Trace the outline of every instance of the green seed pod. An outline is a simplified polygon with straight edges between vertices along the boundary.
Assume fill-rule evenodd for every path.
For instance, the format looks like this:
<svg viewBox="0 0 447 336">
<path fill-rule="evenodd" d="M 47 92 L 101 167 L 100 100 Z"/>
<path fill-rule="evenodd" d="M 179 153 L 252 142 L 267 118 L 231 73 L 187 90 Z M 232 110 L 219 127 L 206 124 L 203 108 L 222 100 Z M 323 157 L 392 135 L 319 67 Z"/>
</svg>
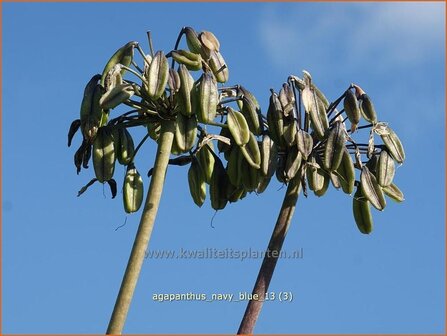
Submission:
<svg viewBox="0 0 447 336">
<path fill-rule="evenodd" d="M 193 95 L 193 103 L 194 109 L 197 114 L 198 121 L 202 123 L 206 123 L 211 121 L 215 118 L 218 101 L 218 94 L 217 85 L 213 77 L 210 73 L 204 73 L 199 79 L 197 87 L 197 91 L 195 95 Z"/>
<path fill-rule="evenodd" d="M 342 160 L 346 139 L 346 132 L 344 126 L 340 121 L 336 121 L 331 129 L 329 130 L 325 147 L 324 160 L 324 165 L 327 170 L 332 171 L 336 170 L 339 166 Z"/>
<path fill-rule="evenodd" d="M 261 147 L 261 173 L 264 177 L 271 178 L 274 174 L 276 170 L 277 161 L 278 157 L 278 152 L 276 144 L 274 143 L 268 135 L 264 135 L 262 140 Z"/>
<path fill-rule="evenodd" d="M 215 164 L 215 156 L 212 154 L 214 153 L 213 146 L 211 142 L 208 142 L 207 144 L 202 147 L 201 148 L 197 153 L 196 156 L 199 164 L 204 174 L 206 183 L 210 183 L 213 171 Z"/>
<path fill-rule="evenodd" d="M 259 194 L 263 193 L 267 188 L 271 180 L 271 178 L 265 177 L 261 177 L 259 180 L 259 181 L 258 185 L 256 189 L 256 193 Z"/>
<path fill-rule="evenodd" d="M 229 130 L 232 135 L 235 142 L 238 146 L 243 146 L 249 142 L 250 138 L 250 131 L 246 120 L 243 114 L 239 112 L 234 110 L 230 107 L 228 108 L 227 121 Z"/>
<path fill-rule="evenodd" d="M 347 194 L 351 194 L 354 190 L 355 178 L 355 174 L 354 165 L 347 149 L 344 147 L 343 152 L 342 160 L 339 166 L 335 172 L 339 179 L 340 185 L 343 191 Z"/>
<path fill-rule="evenodd" d="M 169 88 L 171 92 L 171 95 L 177 93 L 179 90 L 181 85 L 180 78 L 178 73 L 175 69 L 169 68 L 169 72 L 168 81 L 167 83 Z"/>
<path fill-rule="evenodd" d="M 190 27 L 184 27 L 183 31 L 186 36 L 186 40 L 188 47 L 190 51 L 197 54 L 201 54 L 202 50 L 202 45 L 198 37 L 198 35 L 194 29 Z"/>
<path fill-rule="evenodd" d="M 173 50 L 170 54 L 175 61 L 180 64 L 182 64 L 186 66 L 188 70 L 195 71 L 201 70 L 202 68 L 202 58 L 200 54 L 199 54 L 184 50 Z"/>
<path fill-rule="evenodd" d="M 382 190 L 377 181 L 375 177 L 369 170 L 366 166 L 364 166 L 361 173 L 360 177 L 362 193 L 375 208 L 381 211 L 385 208 L 386 202 Z"/>
<path fill-rule="evenodd" d="M 194 84 L 194 80 L 190 73 L 187 69 L 185 65 L 181 64 L 178 71 L 180 79 L 180 85 L 179 94 L 175 96 L 178 98 L 178 105 L 180 113 L 188 117 L 189 117 L 195 113 L 192 108 L 192 104 L 191 99 L 193 92 Z"/>
<path fill-rule="evenodd" d="M 301 166 L 302 159 L 302 155 L 301 154 L 296 146 L 295 146 L 288 149 L 287 157 L 285 165 L 285 169 L 286 180 L 289 181 L 293 179 L 298 172 Z"/>
<path fill-rule="evenodd" d="M 377 121 L 377 116 L 372 102 L 368 95 L 364 93 L 364 94 L 361 95 L 360 100 L 360 109 L 361 113 L 365 120 L 366 120 L 372 123 L 376 123 Z"/>
<path fill-rule="evenodd" d="M 191 150 L 195 143 L 197 134 L 197 120 L 195 116 L 188 118 L 181 114 L 177 114 L 177 118 L 175 134 L 175 140 L 178 150 L 182 153 L 189 152 L 187 151 Z"/>
<path fill-rule="evenodd" d="M 357 126 L 360 121 L 360 118 L 361 114 L 357 98 L 353 91 L 347 89 L 345 98 L 343 103 L 346 114 L 351 123 L 351 131 L 353 132 L 356 130 Z"/>
<path fill-rule="evenodd" d="M 223 57 L 220 52 L 212 51 L 210 53 L 210 57 L 208 62 L 209 66 L 213 73 L 215 77 L 217 82 L 222 83 L 224 83 L 228 81 L 229 75 L 229 70 L 227 65 Z"/>
<path fill-rule="evenodd" d="M 118 128 L 113 131 L 114 147 L 119 163 L 123 165 L 128 165 L 133 158 L 134 154 L 134 143 L 131 135 L 126 128 Z"/>
<path fill-rule="evenodd" d="M 358 187 L 356 192 L 353 198 L 353 213 L 355 221 L 360 232 L 364 234 L 368 234 L 372 232 L 373 226 L 373 222 L 371 213 L 370 209 L 370 205 L 368 201 L 364 196 L 360 187 Z"/>
<path fill-rule="evenodd" d="M 296 146 L 297 126 L 291 114 L 289 117 L 284 117 L 283 121 L 284 125 L 283 136 L 285 144 L 289 147 Z"/>
<path fill-rule="evenodd" d="M 230 152 L 229 157 L 227 161 L 227 165 L 226 169 L 229 180 L 232 185 L 237 187 L 243 184 L 241 180 L 242 176 L 242 172 L 240 164 L 241 160 L 243 156 L 238 146 L 233 146 Z"/>
<path fill-rule="evenodd" d="M 388 186 L 382 188 L 383 192 L 389 197 L 393 200 L 399 203 L 403 201 L 404 201 L 404 196 L 401 190 L 393 183 Z"/>
<path fill-rule="evenodd" d="M 373 155 L 368 161 L 366 164 L 371 173 L 376 174 L 377 172 L 378 158 L 380 157 L 377 155 Z"/>
<path fill-rule="evenodd" d="M 241 186 L 237 187 L 228 182 L 227 187 L 226 195 L 227 197 L 229 202 L 232 203 L 236 202 L 244 197 L 247 193 L 247 192 L 243 186 Z"/>
<path fill-rule="evenodd" d="M 114 87 L 109 91 L 103 94 L 99 102 L 102 109 L 107 110 L 113 109 L 133 96 L 135 92 L 133 86 L 130 84 L 126 83 L 124 84 L 120 84 Z"/>
<path fill-rule="evenodd" d="M 318 162 L 317 157 L 318 154 L 314 153 L 309 157 L 309 159 L 308 164 L 306 170 L 307 179 L 308 183 L 310 189 L 314 191 L 322 190 L 324 188 L 325 180 L 324 182 L 325 177 L 325 173 Z"/>
<path fill-rule="evenodd" d="M 377 169 L 375 175 L 380 186 L 385 187 L 390 186 L 393 180 L 395 172 L 395 166 L 394 161 L 391 157 L 386 150 L 382 150 L 379 156 L 377 165 Z"/>
<path fill-rule="evenodd" d="M 247 121 L 250 131 L 257 135 L 261 135 L 263 130 L 261 110 L 258 102 L 252 93 L 248 91 L 248 90 L 241 86 L 240 90 L 242 94 L 242 100 L 237 100 L 242 113 Z"/>
<path fill-rule="evenodd" d="M 298 149 L 302 155 L 303 159 L 307 160 L 308 156 L 311 154 L 313 147 L 313 140 L 312 136 L 303 130 L 297 130 L 296 139 Z"/>
<path fill-rule="evenodd" d="M 102 73 L 101 80 L 100 84 L 104 87 L 106 77 L 108 73 L 115 65 L 120 64 L 129 67 L 133 59 L 134 49 L 138 44 L 138 42 L 132 41 L 126 44 L 115 52 L 109 60 L 106 65 Z M 124 74 L 125 70 L 122 70 L 121 76 Z"/>
<path fill-rule="evenodd" d="M 279 148 L 284 148 L 284 141 L 283 136 L 284 128 L 283 113 L 281 105 L 278 97 L 276 93 L 272 92 L 270 97 L 269 106 L 267 114 L 267 121 L 269 128 L 269 134 L 272 140 L 276 143 Z"/>
<path fill-rule="evenodd" d="M 242 158 L 241 163 L 241 178 L 242 184 L 247 191 L 250 192 L 256 190 L 257 186 L 258 186 L 260 177 L 259 170 L 250 165 L 244 158 Z"/>
<path fill-rule="evenodd" d="M 230 131 L 228 128 L 222 127 L 221 129 L 220 136 L 224 137 L 229 139 L 231 143 L 230 145 L 226 143 L 222 141 L 218 141 L 217 146 L 219 153 L 226 153 L 231 151 L 232 145 L 234 143 L 234 139 L 233 139 Z"/>
<path fill-rule="evenodd" d="M 382 140 L 386 146 L 390 155 L 400 164 L 404 163 L 405 157 L 405 152 L 402 143 L 399 138 L 396 134 L 390 127 L 386 126 L 386 131 L 380 134 Z"/>
<path fill-rule="evenodd" d="M 228 201 L 227 194 L 227 190 L 229 182 L 228 177 L 221 161 L 219 158 L 215 158 L 214 167 L 210 183 L 210 187 L 209 189 L 210 195 L 211 205 L 214 210 L 219 210 L 224 209 Z"/>
<path fill-rule="evenodd" d="M 132 213 L 138 211 L 141 206 L 143 200 L 144 192 L 144 187 L 142 178 L 134 166 L 131 164 L 128 168 L 126 174 L 123 187 L 123 198 L 124 208 L 127 213 Z"/>
<path fill-rule="evenodd" d="M 247 144 L 240 147 L 241 150 L 243 155 L 249 164 L 256 169 L 260 169 L 261 159 L 261 155 L 258 143 L 254 134 L 250 132 L 250 138 L 248 143 Z"/>
<path fill-rule="evenodd" d="M 106 128 L 102 127 L 98 131 L 97 135 L 93 143 L 93 162 L 95 174 L 99 182 L 103 183 L 113 178 L 116 157 L 115 153 L 113 137 L 110 131 Z"/>
<path fill-rule="evenodd" d="M 165 90 L 168 79 L 169 71 L 169 65 L 163 51 L 157 51 L 151 63 L 145 76 L 147 80 L 147 87 L 145 84 L 144 86 L 150 99 L 154 101 L 158 100 L 163 94 Z"/>
<path fill-rule="evenodd" d="M 202 170 L 199 165 L 198 160 L 193 160 L 188 171 L 188 181 L 190 193 L 192 197 L 195 204 L 200 207 L 202 206 L 205 200 L 206 196 L 206 188 L 205 177 Z"/>
<path fill-rule="evenodd" d="M 326 171 L 321 170 L 320 175 L 322 179 L 322 186 L 320 189 L 314 190 L 314 194 L 319 197 L 322 197 L 326 192 L 329 186 L 330 177 Z"/>
</svg>

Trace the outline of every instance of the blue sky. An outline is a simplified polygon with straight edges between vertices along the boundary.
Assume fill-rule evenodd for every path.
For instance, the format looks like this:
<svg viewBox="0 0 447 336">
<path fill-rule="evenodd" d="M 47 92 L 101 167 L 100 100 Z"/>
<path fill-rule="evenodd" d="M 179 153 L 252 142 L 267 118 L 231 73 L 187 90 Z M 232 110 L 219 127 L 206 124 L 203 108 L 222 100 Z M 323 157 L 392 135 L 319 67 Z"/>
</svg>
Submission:
<svg viewBox="0 0 447 336">
<path fill-rule="evenodd" d="M 3 5 L 3 94 L 2 117 L 3 196 L 2 201 L 3 333 L 103 333 L 106 328 L 139 221 L 139 213 L 127 217 L 127 225 L 115 231 L 126 219 L 119 196 L 111 201 L 108 189 L 96 184 L 79 199 L 76 192 L 92 177 L 92 169 L 77 176 L 72 161 L 75 148 L 66 148 L 66 134 L 70 122 L 78 116 L 83 89 L 90 76 L 102 70 L 104 63 L 117 48 L 131 40 L 139 40 L 147 50 L 146 31 L 152 30 L 155 48 L 170 51 L 182 25 L 214 32 L 221 42 L 221 49 L 230 69 L 230 83 L 247 86 L 257 97 L 266 113 L 270 88 L 278 89 L 290 73 L 300 76 L 303 69 L 311 71 L 314 80 L 332 101 L 353 81 L 363 87 L 373 99 L 380 120 L 388 121 L 405 144 L 407 160 L 397 171 L 396 182 L 405 193 L 406 201 L 400 205 L 390 201 L 384 213 L 374 211 L 375 229 L 369 237 L 359 233 L 352 217 L 351 198 L 333 189 L 322 199 L 301 197 L 284 247 L 288 251 L 303 248 L 304 259 L 280 259 L 270 289 L 275 292 L 293 292 L 293 302 L 270 302 L 265 304 L 255 331 L 259 333 L 443 333 L 445 329 L 445 195 L 445 76 L 444 3 L 232 3 L 32 4 L 7 3 Z M 236 333 L 246 302 L 153 302 L 153 293 L 229 293 L 250 292 L 262 260 L 166 260 L 146 259 L 125 328 L 125 333 Z M 262 196 L 252 195 L 216 214 L 213 228 L 209 225 L 214 212 L 208 202 L 199 210 L 188 195 L 186 167 L 170 167 L 150 246 L 151 250 L 222 248 L 264 250 L 269 239 L 285 190 L 276 180 Z M 154 145 L 143 148 L 136 165 L 143 173 L 153 165 Z M 119 182 L 125 170 L 117 169 L 116 177 Z M 144 135 L 144 130 L 134 132 L 136 140 Z"/>
</svg>

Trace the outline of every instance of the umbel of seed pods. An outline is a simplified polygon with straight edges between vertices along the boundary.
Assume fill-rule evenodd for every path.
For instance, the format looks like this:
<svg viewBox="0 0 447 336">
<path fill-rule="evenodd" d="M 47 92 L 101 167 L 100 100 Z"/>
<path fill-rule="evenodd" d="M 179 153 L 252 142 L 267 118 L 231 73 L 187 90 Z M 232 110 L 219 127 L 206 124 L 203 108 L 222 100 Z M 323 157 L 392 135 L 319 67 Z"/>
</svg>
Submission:
<svg viewBox="0 0 447 336">
<path fill-rule="evenodd" d="M 95 177 L 79 191 L 79 196 L 95 182 L 108 183 L 114 198 L 117 192 L 114 176 L 116 160 L 127 168 L 122 191 L 125 212 L 130 213 L 139 210 L 143 199 L 143 179 L 135 166 L 134 159 L 141 145 L 149 138 L 159 141 L 162 120 L 174 120 L 176 126 L 170 165 L 188 165 L 188 183 L 192 199 L 199 207 L 203 205 L 208 191 L 212 208 L 216 210 L 224 209 L 228 202 L 236 202 L 252 192 L 261 193 L 266 189 L 273 175 L 281 182 L 286 184 L 298 174 L 303 184 L 303 192 L 307 197 L 307 186 L 318 196 L 323 196 L 330 184 L 350 195 L 357 186 L 353 199 L 354 218 L 361 232 L 369 233 L 372 229 L 371 205 L 382 211 L 385 206 L 384 194 L 397 201 L 403 201 L 403 195 L 392 182 L 395 170 L 395 162 L 402 163 L 405 156 L 401 141 L 388 125 L 377 121 L 376 113 L 370 99 L 359 86 L 352 85 L 332 105 L 314 84 L 309 73 L 304 71 L 303 80 L 292 75 L 278 93 L 272 92 L 266 118 L 262 115 L 259 103 L 251 92 L 242 86 L 217 86 L 228 81 L 229 71 L 220 51 L 220 42 L 211 32 L 205 31 L 198 34 L 190 26 L 182 29 L 174 49 L 165 55 L 161 50 L 146 54 L 137 42 L 130 42 L 117 50 L 107 63 L 101 75 L 94 75 L 86 85 L 81 106 L 80 118 L 72 122 L 68 137 L 69 147 L 77 130 L 81 130 L 83 141 L 73 157 L 78 172 L 87 167 L 92 156 Z M 136 147 L 128 129 L 137 126 L 147 127 L 147 134 Z M 362 128 L 371 128 L 368 144 L 355 143 L 353 133 Z M 123 105 L 132 109 L 111 119 L 112 110 Z M 134 58 L 135 49 L 142 57 L 144 65 L 139 67 Z M 222 128 L 215 135 L 207 131 L 207 125 Z M 124 74 L 137 76 L 139 83 L 122 78 Z M 374 144 L 374 133 L 382 137 L 383 145 Z M 181 38 L 185 36 L 187 49 L 178 49 Z M 352 128 L 346 131 L 344 119 L 349 119 Z M 358 127 L 362 117 L 367 121 L 368 125 Z M 360 170 L 360 178 L 356 180 L 355 169 Z M 337 107 L 343 100 L 343 109 L 338 112 Z M 361 158 L 366 155 L 367 163 Z"/>
</svg>

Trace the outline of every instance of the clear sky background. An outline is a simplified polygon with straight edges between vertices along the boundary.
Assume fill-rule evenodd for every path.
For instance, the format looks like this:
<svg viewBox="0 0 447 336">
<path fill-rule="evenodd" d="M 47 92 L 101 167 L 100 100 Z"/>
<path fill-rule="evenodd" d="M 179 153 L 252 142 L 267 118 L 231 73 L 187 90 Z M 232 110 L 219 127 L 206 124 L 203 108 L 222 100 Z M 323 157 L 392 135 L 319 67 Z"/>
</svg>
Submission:
<svg viewBox="0 0 447 336">
<path fill-rule="evenodd" d="M 265 303 L 255 331 L 259 333 L 443 333 L 445 329 L 445 176 L 445 65 L 444 3 L 293 3 L 289 4 L 187 3 L 3 4 L 3 57 L 2 154 L 3 160 L 2 247 L 3 257 L 2 320 L 4 333 L 104 333 L 110 317 L 138 224 L 140 212 L 127 217 L 127 225 L 115 231 L 126 219 L 120 196 L 111 201 L 108 188 L 97 184 L 79 199 L 76 192 L 93 177 L 92 169 L 77 176 L 72 159 L 81 137 L 77 135 L 74 148 L 66 147 L 68 125 L 78 116 L 84 85 L 94 73 L 101 72 L 106 61 L 118 47 L 131 40 L 139 40 L 147 51 L 146 30 L 152 30 L 155 48 L 170 51 L 182 25 L 215 32 L 221 43 L 221 49 L 230 69 L 230 84 L 243 84 L 256 95 L 266 113 L 270 87 L 278 90 L 290 73 L 300 76 L 303 69 L 311 71 L 314 80 L 332 101 L 337 98 L 352 81 L 361 85 L 373 99 L 380 120 L 387 120 L 405 144 L 407 160 L 397 171 L 396 182 L 404 192 L 407 200 L 400 205 L 389 201 L 384 213 L 374 212 L 375 227 L 371 236 L 360 235 L 352 216 L 352 198 L 332 188 L 323 199 L 301 197 L 284 247 L 288 251 L 304 248 L 304 259 L 279 261 L 270 290 L 293 292 L 294 301 Z M 235 293 L 251 290 L 262 260 L 145 260 L 125 329 L 126 333 L 236 333 L 247 302 L 153 302 L 153 293 Z M 208 200 L 200 210 L 192 203 L 187 186 L 187 167 L 170 167 L 150 246 L 151 250 L 223 248 L 263 250 L 267 245 L 285 190 L 276 180 L 263 195 L 252 195 L 218 213 L 211 228 L 212 210 Z M 153 165 L 154 145 L 145 146 L 136 164 L 143 174 Z M 116 171 L 117 183 L 122 183 L 123 167 Z M 144 129 L 134 133 L 137 140 L 144 136 Z"/>
</svg>

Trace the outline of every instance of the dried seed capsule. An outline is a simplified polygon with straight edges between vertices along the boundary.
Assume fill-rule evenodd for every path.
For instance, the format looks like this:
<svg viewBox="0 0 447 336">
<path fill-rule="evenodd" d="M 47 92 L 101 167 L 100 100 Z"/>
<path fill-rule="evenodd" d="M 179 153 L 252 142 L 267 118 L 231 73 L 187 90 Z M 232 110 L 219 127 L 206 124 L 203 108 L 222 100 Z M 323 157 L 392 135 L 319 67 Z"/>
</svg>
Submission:
<svg viewBox="0 0 447 336">
<path fill-rule="evenodd" d="M 340 121 L 336 121 L 331 129 L 329 130 L 325 147 L 324 161 L 324 165 L 327 170 L 332 171 L 336 170 L 339 166 L 342 160 L 346 139 L 346 132 L 343 125 Z"/>
<path fill-rule="evenodd" d="M 284 131 L 283 136 L 285 144 L 289 147 L 295 146 L 296 144 L 297 126 L 294 119 L 292 115 L 291 115 L 287 117 L 284 117 Z"/>
<path fill-rule="evenodd" d="M 268 135 L 264 135 L 262 140 L 261 147 L 261 174 L 266 177 L 270 178 L 274 175 L 276 168 L 278 156 L 278 152 L 276 144 L 274 143 Z"/>
<path fill-rule="evenodd" d="M 404 162 L 405 158 L 405 152 L 402 143 L 399 138 L 393 130 L 388 126 L 387 125 L 385 131 L 380 133 L 380 135 L 389 152 L 389 153 L 397 162 L 401 164 Z"/>
<path fill-rule="evenodd" d="M 143 199 L 144 193 L 144 189 L 143 182 L 142 178 L 132 163 L 128 168 L 126 174 L 124 182 L 123 191 L 123 198 L 124 208 L 127 213 L 132 213 L 138 211 L 141 206 Z"/>
<path fill-rule="evenodd" d="M 99 182 L 103 183 L 113 177 L 116 159 L 114 145 L 113 137 L 110 131 L 103 127 L 98 130 L 97 135 L 93 143 L 93 162 L 95 174 Z"/>
<path fill-rule="evenodd" d="M 194 159 L 191 163 L 190 167 L 188 171 L 188 181 L 190 193 L 192 197 L 195 204 L 200 207 L 202 206 L 205 200 L 206 196 L 206 188 L 205 177 L 201 168 L 198 162 Z"/>
<path fill-rule="evenodd" d="M 347 90 L 345 98 L 343 103 L 346 114 L 351 123 L 351 131 L 353 132 L 355 131 L 360 120 L 361 113 L 356 95 L 351 90 Z"/>
<path fill-rule="evenodd" d="M 147 80 L 147 86 L 145 86 L 147 93 L 151 100 L 155 101 L 159 99 L 163 94 L 168 80 L 169 70 L 169 65 L 163 51 L 157 51 L 151 63 L 145 76 Z"/>
<path fill-rule="evenodd" d="M 240 90 L 242 94 L 242 100 L 239 100 L 238 103 L 242 113 L 245 117 L 247 121 L 250 130 L 256 135 L 261 135 L 263 130 L 261 110 L 258 102 L 252 93 L 248 91 L 248 90 L 241 86 Z"/>
<path fill-rule="evenodd" d="M 368 95 L 364 93 L 360 97 L 360 110 L 362 115 L 365 119 L 366 120 L 372 123 L 376 123 L 377 121 L 377 116 L 372 102 Z"/>
<path fill-rule="evenodd" d="M 377 165 L 377 169 L 375 175 L 380 186 L 385 187 L 391 185 L 394 177 L 395 171 L 395 166 L 394 161 L 391 157 L 386 150 L 382 150 L 379 156 Z"/>
<path fill-rule="evenodd" d="M 324 138 L 325 132 L 328 127 L 328 121 L 324 104 L 318 97 L 315 92 L 311 90 L 307 85 L 302 93 L 303 104 L 305 108 L 306 113 L 308 113 L 310 117 L 312 123 L 313 129 L 318 138 Z"/>
<path fill-rule="evenodd" d="M 401 190 L 393 183 L 388 186 L 382 188 L 383 192 L 389 197 L 393 200 L 399 203 L 403 201 L 404 201 L 404 196 Z"/>
<path fill-rule="evenodd" d="M 102 109 L 105 110 L 109 110 L 114 108 L 133 96 L 135 92 L 133 86 L 127 83 L 123 83 L 125 84 L 120 84 L 114 87 L 110 90 L 103 94 L 99 102 Z"/>
<path fill-rule="evenodd" d="M 194 84 L 194 80 L 190 73 L 187 69 L 185 65 L 181 64 L 178 71 L 180 79 L 180 85 L 179 94 L 176 96 L 178 100 L 178 105 L 180 113 L 188 117 L 195 113 L 192 108 L 192 104 L 191 99 L 193 92 Z"/>
<path fill-rule="evenodd" d="M 80 119 L 76 119 L 71 123 L 68 134 L 68 147 L 70 147 L 72 142 L 72 140 L 77 131 L 80 127 L 81 123 L 81 121 Z"/>
<path fill-rule="evenodd" d="M 267 188 L 271 180 L 271 178 L 265 177 L 261 177 L 259 180 L 259 181 L 258 185 L 256 189 L 256 193 L 259 194 L 263 193 Z"/>
<path fill-rule="evenodd" d="M 260 169 L 261 160 L 261 156 L 259 146 L 255 136 L 253 133 L 248 133 L 250 134 L 250 138 L 248 143 L 247 144 L 240 147 L 241 150 L 243 155 L 249 164 L 256 169 Z"/>
<path fill-rule="evenodd" d="M 297 132 L 296 137 L 297 145 L 298 149 L 302 155 L 303 159 L 307 160 L 308 156 L 311 154 L 313 147 L 313 140 L 312 136 L 300 128 Z"/>
<path fill-rule="evenodd" d="M 378 160 L 379 156 L 377 155 L 373 155 L 368 161 L 366 164 L 371 173 L 376 174 L 377 170 Z"/>
<path fill-rule="evenodd" d="M 283 136 L 284 132 L 283 111 L 278 97 L 276 93 L 272 92 L 270 97 L 269 106 L 267 114 L 267 121 L 269 128 L 269 134 L 273 141 L 277 144 L 279 148 L 284 148 L 284 141 Z"/>
<path fill-rule="evenodd" d="M 372 232 L 373 226 L 373 222 L 369 202 L 364 196 L 360 187 L 358 187 L 356 192 L 353 198 L 353 213 L 355 221 L 360 232 L 364 234 L 368 234 Z"/>
<path fill-rule="evenodd" d="M 382 190 L 377 181 L 375 177 L 369 170 L 366 166 L 364 166 L 361 173 L 360 177 L 362 193 L 375 208 L 381 211 L 385 208 L 386 202 Z"/>
<path fill-rule="evenodd" d="M 175 61 L 180 64 L 182 64 L 186 66 L 188 70 L 195 71 L 201 70 L 202 68 L 202 58 L 200 54 L 184 50 L 174 50 L 170 52 L 170 54 Z"/>
<path fill-rule="evenodd" d="M 197 84 L 197 91 L 195 95 L 193 95 L 193 110 L 195 110 L 197 114 L 198 121 L 204 123 L 210 122 L 214 119 L 216 115 L 216 111 L 218 100 L 218 94 L 217 85 L 213 77 L 210 73 L 204 73 L 200 78 Z"/>
<path fill-rule="evenodd" d="M 229 70 L 227 65 L 223 57 L 220 52 L 212 51 L 210 53 L 210 57 L 208 62 L 209 66 L 213 73 L 215 77 L 217 82 L 222 83 L 224 83 L 228 81 L 229 75 Z"/>
<path fill-rule="evenodd" d="M 213 146 L 211 142 L 208 142 L 206 145 L 202 146 L 200 150 L 197 152 L 196 156 L 199 164 L 204 174 L 206 183 L 210 183 L 213 171 L 215 164 L 215 156 L 213 155 L 214 149 L 213 151 Z"/>
<path fill-rule="evenodd" d="M 174 94 L 178 92 L 180 88 L 181 84 L 179 75 L 177 71 L 175 69 L 169 68 L 168 85 L 169 88 L 171 92 L 171 94 Z"/>
<path fill-rule="evenodd" d="M 208 50 L 212 51 L 216 51 L 218 52 L 220 48 L 220 44 L 218 40 L 215 35 L 211 32 L 207 31 L 202 31 L 198 36 L 203 46 L 205 46 Z"/>
<path fill-rule="evenodd" d="M 318 162 L 317 157 L 318 154 L 314 153 L 313 153 L 309 158 L 308 164 L 307 165 L 306 172 L 308 184 L 310 189 L 314 191 L 322 190 L 324 188 L 325 180 L 324 182 L 325 177 L 325 173 Z"/>
<path fill-rule="evenodd" d="M 337 176 L 339 177 L 339 181 L 342 189 L 346 194 L 350 194 L 353 192 L 355 181 L 355 174 L 354 165 L 347 149 L 345 147 L 343 151 L 342 161 L 336 171 Z"/>
<path fill-rule="evenodd" d="M 132 41 L 126 44 L 115 52 L 109 60 L 106 65 L 102 73 L 101 80 L 101 84 L 104 88 L 105 83 L 105 79 L 108 73 L 115 65 L 120 64 L 126 66 L 130 66 L 132 59 L 133 59 L 134 49 L 138 44 L 138 42 Z M 121 76 L 124 74 L 125 70 L 122 70 Z"/>
<path fill-rule="evenodd" d="M 102 94 L 102 87 L 98 84 L 98 80 L 102 77 L 98 74 L 93 76 L 87 84 L 85 88 L 80 110 L 80 125 L 83 136 L 89 143 L 92 143 L 99 127 L 103 111 L 102 110 L 99 105 L 99 101 Z"/>
<path fill-rule="evenodd" d="M 280 183 L 286 183 L 285 167 L 286 157 L 283 155 L 279 155 L 278 158 L 278 163 L 277 163 L 275 175 L 277 179 Z"/>
<path fill-rule="evenodd" d="M 187 152 L 192 149 L 194 145 L 196 140 L 197 130 L 197 120 L 195 116 L 187 117 L 181 114 L 177 114 L 177 118 L 175 134 L 175 141 L 177 145 L 178 150 L 182 153 Z"/>
<path fill-rule="evenodd" d="M 234 110 L 230 106 L 228 109 L 227 119 L 228 127 L 232 135 L 235 142 L 238 146 L 243 146 L 249 142 L 250 138 L 250 131 L 246 120 L 243 114 L 239 112 Z"/>
<path fill-rule="evenodd" d="M 295 177 L 295 176 L 298 172 L 301 166 L 302 158 L 301 154 L 296 146 L 295 146 L 288 149 L 287 157 L 285 165 L 285 173 L 287 181 L 289 181 Z"/>
</svg>

